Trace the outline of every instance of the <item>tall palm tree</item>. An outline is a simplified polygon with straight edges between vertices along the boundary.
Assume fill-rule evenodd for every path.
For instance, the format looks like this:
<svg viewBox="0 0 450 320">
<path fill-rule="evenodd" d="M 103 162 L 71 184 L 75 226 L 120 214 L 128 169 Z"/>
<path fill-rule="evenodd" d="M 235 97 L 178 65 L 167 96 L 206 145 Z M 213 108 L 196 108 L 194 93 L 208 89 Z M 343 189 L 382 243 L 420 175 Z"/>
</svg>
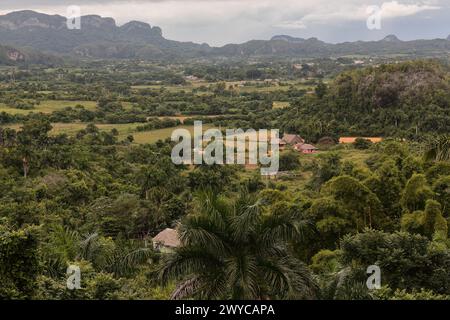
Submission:
<svg viewBox="0 0 450 320">
<path fill-rule="evenodd" d="M 424 157 L 426 161 L 450 161 L 450 135 L 442 135 L 429 141 L 427 144 Z"/>
<path fill-rule="evenodd" d="M 234 201 L 216 195 L 209 191 L 203 191 L 196 196 L 195 211 L 182 222 L 179 229 L 182 245 L 175 252 L 164 257 L 159 272 L 160 279 L 164 282 L 179 280 L 178 286 L 171 299 L 180 299 L 191 297 L 202 299 L 259 299 L 292 298 L 311 298 L 315 295 L 316 285 L 311 274 L 305 265 L 289 253 L 288 243 L 300 234 L 308 223 L 299 212 L 288 211 L 284 213 L 271 214 L 264 211 L 260 201 L 254 196 L 244 192 Z"/>
</svg>

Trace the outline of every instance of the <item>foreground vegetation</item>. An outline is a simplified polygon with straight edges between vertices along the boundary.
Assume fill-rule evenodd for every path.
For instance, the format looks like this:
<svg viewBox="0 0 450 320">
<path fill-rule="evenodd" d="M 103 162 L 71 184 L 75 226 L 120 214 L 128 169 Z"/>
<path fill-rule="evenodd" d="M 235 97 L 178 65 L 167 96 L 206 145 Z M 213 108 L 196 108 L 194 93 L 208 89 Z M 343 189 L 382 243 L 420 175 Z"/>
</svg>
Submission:
<svg viewBox="0 0 450 320">
<path fill-rule="evenodd" d="M 450 299 L 450 246 L 448 225 L 450 221 L 449 96 L 449 77 L 446 66 L 428 60 L 347 71 L 334 78 L 331 71 L 324 76 L 297 74 L 297 80 L 255 83 L 254 71 L 244 75 L 244 80 L 269 90 L 243 88 L 222 78 L 225 68 L 213 68 L 206 74 L 200 66 L 189 66 L 191 73 L 213 77 L 200 85 L 185 84 L 180 72 L 187 72 L 187 65 L 175 70 L 159 66 L 115 65 L 118 74 L 112 78 L 104 69 L 86 68 L 61 70 L 33 69 L 15 71 L 15 81 L 11 83 L 7 68 L 3 73 L 1 102 L 10 109 L 1 112 L 0 153 L 0 297 L 6 299 L 165 299 L 174 298 L 231 299 Z M 189 129 L 195 119 L 203 120 L 206 126 L 241 128 L 279 128 L 284 132 L 299 134 L 321 148 L 318 154 L 304 155 L 288 148 L 280 155 L 281 175 L 270 179 L 260 177 L 259 171 L 241 166 L 175 166 L 170 159 L 173 142 L 167 139 L 174 128 L 183 126 Z M 179 230 L 182 246 L 170 253 L 162 253 L 153 249 L 151 238 L 167 227 Z M 81 266 L 82 290 L 68 290 L 66 270 L 69 265 Z M 381 290 L 368 290 L 366 267 L 377 264 L 381 270 Z M 360 139 L 353 145 L 336 145 L 337 138 L 344 135 L 385 137 L 376 145 Z M 267 72 L 269 67 L 250 65 L 247 70 Z M 307 80 L 313 89 L 299 86 Z M 120 70 L 134 71 L 127 78 Z M 273 69 L 281 75 L 283 69 L 279 66 Z M 74 106 L 56 101 L 73 101 Z M 54 74 L 63 74 L 57 82 Z"/>
</svg>

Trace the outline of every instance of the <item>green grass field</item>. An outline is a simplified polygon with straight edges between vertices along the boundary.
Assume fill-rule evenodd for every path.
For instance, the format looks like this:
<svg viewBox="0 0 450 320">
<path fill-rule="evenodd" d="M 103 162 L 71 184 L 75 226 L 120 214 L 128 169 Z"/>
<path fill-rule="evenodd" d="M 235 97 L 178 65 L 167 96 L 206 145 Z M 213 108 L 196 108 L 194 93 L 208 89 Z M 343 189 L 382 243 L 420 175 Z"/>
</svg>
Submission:
<svg viewBox="0 0 450 320">
<path fill-rule="evenodd" d="M 27 110 L 17 109 L 9 107 L 2 103 L 0 103 L 0 112 L 4 112 L 10 114 L 15 114 L 19 115 L 28 114 L 33 111 L 37 111 L 35 110 Z"/>
<path fill-rule="evenodd" d="M 172 133 L 175 129 L 187 129 L 193 137 L 194 126 L 186 126 L 182 125 L 177 127 L 160 129 L 150 131 L 140 132 L 135 132 L 131 134 L 134 136 L 134 142 L 140 144 L 150 143 L 154 143 L 159 140 L 163 140 L 171 137 Z M 203 125 L 203 131 L 208 129 L 212 126 Z"/>
<path fill-rule="evenodd" d="M 32 112 L 37 113 L 41 112 L 46 114 L 50 114 L 56 111 L 62 110 L 68 107 L 72 107 L 73 108 L 78 105 L 82 105 L 87 110 L 94 111 L 97 106 L 97 101 L 80 101 L 58 100 L 43 100 L 39 105 L 35 105 L 35 108 L 31 110 L 23 110 L 9 107 L 1 102 L 0 105 L 0 112 L 3 112 L 11 114 L 28 114 Z M 132 109 L 133 104 L 129 102 L 121 102 L 121 103 L 125 109 Z"/>
<path fill-rule="evenodd" d="M 288 102 L 278 101 L 274 101 L 273 103 L 273 107 L 271 108 L 276 109 L 282 109 L 286 108 L 290 106 L 290 103 Z"/>
<path fill-rule="evenodd" d="M 152 143 L 171 137 L 172 133 L 175 129 L 187 129 L 193 136 L 194 126 L 186 126 L 182 125 L 177 127 L 159 129 L 148 131 L 137 132 L 136 128 L 143 125 L 143 123 L 133 123 L 129 124 L 95 124 L 100 130 L 108 132 L 115 128 L 119 131 L 119 140 L 123 140 L 129 135 L 134 135 L 134 142 L 139 144 Z M 53 128 L 51 134 L 55 135 L 64 133 L 70 136 L 74 136 L 79 131 L 86 128 L 87 123 L 52 123 Z M 6 126 L 16 130 L 20 130 L 22 124 L 17 124 L 13 125 Z M 212 127 L 209 125 L 203 125 L 204 131 Z"/>
<path fill-rule="evenodd" d="M 77 105 L 82 105 L 88 110 L 95 110 L 97 103 L 94 101 L 79 101 L 57 100 L 43 100 L 39 105 L 35 105 L 35 108 L 31 110 L 23 110 L 9 107 L 4 104 L 0 104 L 0 112 L 5 112 L 11 114 L 28 114 L 32 112 L 38 113 L 39 112 L 49 114 L 55 111 L 62 110 L 67 107 L 74 107 Z"/>
<path fill-rule="evenodd" d="M 52 128 L 51 134 L 62 134 L 64 133 L 70 135 L 75 135 L 79 131 L 86 128 L 87 123 L 52 123 L 53 130 Z M 138 126 L 143 124 L 132 123 L 134 124 L 95 124 L 99 129 L 103 131 L 109 131 L 115 127 L 119 132 L 119 134 L 125 135 L 125 134 L 133 132 Z M 21 124 L 15 124 L 13 125 L 6 126 L 19 131 L 22 126 Z"/>
<path fill-rule="evenodd" d="M 251 81 L 244 85 L 244 82 L 238 81 L 227 81 L 226 84 L 227 89 L 233 88 L 239 92 L 244 93 L 259 92 L 261 93 L 266 92 L 285 91 L 289 90 L 291 86 L 295 87 L 296 89 L 300 89 L 311 90 L 312 87 L 301 83 L 292 81 L 284 83 L 289 85 L 283 85 L 281 86 L 275 83 L 268 84 L 263 81 Z M 160 90 L 163 88 L 169 92 L 177 93 L 183 91 L 190 92 L 203 86 L 209 89 L 212 89 L 219 83 L 215 82 L 211 82 L 200 81 L 188 83 L 184 85 L 142 85 L 132 86 L 131 88 L 136 91 L 147 89 Z M 205 94 L 202 92 L 198 94 Z"/>
</svg>

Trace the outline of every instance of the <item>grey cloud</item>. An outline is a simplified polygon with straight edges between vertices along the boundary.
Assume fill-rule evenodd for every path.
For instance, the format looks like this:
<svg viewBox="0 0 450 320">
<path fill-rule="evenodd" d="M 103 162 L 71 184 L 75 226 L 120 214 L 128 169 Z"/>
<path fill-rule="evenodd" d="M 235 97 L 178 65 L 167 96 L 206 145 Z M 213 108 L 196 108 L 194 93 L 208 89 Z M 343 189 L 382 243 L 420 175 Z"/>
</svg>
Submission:
<svg viewBox="0 0 450 320">
<path fill-rule="evenodd" d="M 449 0 L 342 0 L 338 1 L 320 0 L 137 0 L 131 1 L 109 0 L 52 0 L 42 1 L 20 0 L 0 0 L 0 12 L 4 13 L 12 10 L 23 9 L 31 9 L 48 13 L 56 13 L 64 15 L 68 5 L 80 5 L 84 14 L 96 14 L 115 18 L 118 23 L 122 24 L 130 20 L 141 20 L 161 27 L 165 36 L 177 40 L 201 42 L 207 42 L 213 45 L 220 45 L 232 42 L 242 42 L 252 39 L 266 39 L 276 34 L 288 34 L 301 37 L 317 37 L 330 42 L 379 39 L 390 33 L 395 33 L 402 39 L 445 37 L 449 34 L 448 19 L 450 15 Z M 383 20 L 383 29 L 378 31 L 371 31 L 366 28 L 365 11 L 368 5 L 381 5 L 388 2 L 390 18 Z"/>
</svg>

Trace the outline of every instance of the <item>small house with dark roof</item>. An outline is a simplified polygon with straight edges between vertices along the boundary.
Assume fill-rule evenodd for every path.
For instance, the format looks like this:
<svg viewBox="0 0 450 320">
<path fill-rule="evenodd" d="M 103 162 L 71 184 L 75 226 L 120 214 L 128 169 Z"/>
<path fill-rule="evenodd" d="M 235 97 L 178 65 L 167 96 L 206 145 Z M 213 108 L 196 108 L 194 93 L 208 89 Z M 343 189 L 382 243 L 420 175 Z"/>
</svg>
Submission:
<svg viewBox="0 0 450 320">
<path fill-rule="evenodd" d="M 283 137 L 280 142 L 280 147 L 283 142 L 285 146 L 286 145 L 294 146 L 297 144 L 301 143 L 305 143 L 305 140 L 301 137 L 299 135 L 293 134 L 284 134 Z"/>
</svg>

